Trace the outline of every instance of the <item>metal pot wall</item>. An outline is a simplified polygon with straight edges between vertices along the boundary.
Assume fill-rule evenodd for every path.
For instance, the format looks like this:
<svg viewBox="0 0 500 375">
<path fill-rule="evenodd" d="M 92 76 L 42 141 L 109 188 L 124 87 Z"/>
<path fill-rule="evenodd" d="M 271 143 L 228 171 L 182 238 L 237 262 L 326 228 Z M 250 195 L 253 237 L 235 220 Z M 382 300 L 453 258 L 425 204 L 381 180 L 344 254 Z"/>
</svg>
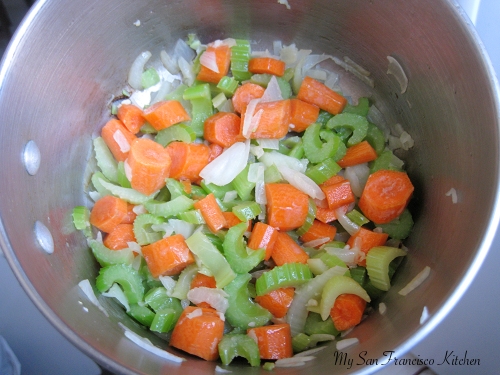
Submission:
<svg viewBox="0 0 500 375">
<path fill-rule="evenodd" d="M 415 146 L 402 156 L 416 188 L 412 206 L 416 223 L 407 245 L 410 253 L 394 280 L 395 286 L 383 299 L 388 312 L 372 314 L 349 335 L 360 340 L 360 344 L 344 351 L 354 358 L 364 350 L 370 358 L 380 358 L 388 349 L 403 355 L 441 321 L 467 288 L 490 246 L 498 222 L 499 132 L 498 90 L 489 62 L 471 26 L 467 24 L 455 3 L 444 0 L 290 0 L 291 10 L 273 0 L 206 0 L 90 1 L 49 0 L 36 3 L 19 29 L 4 57 L 0 72 L 0 213 L 1 247 L 20 282 L 43 314 L 74 344 L 105 367 L 116 373 L 168 374 L 212 373 L 216 364 L 192 358 L 178 366 L 143 350 L 124 337 L 119 321 L 163 348 L 166 344 L 131 321 L 119 306 L 102 300 L 111 317 L 107 317 L 86 299 L 77 286 L 80 279 L 94 279 L 98 269 L 82 235 L 73 229 L 70 216 L 73 206 L 87 203 L 84 191 L 92 138 L 109 117 L 108 101 L 125 86 L 128 69 L 136 56 L 147 49 L 156 57 L 162 49 L 171 50 L 176 40 L 194 31 L 205 41 L 226 37 L 247 38 L 258 42 L 261 48 L 271 48 L 273 39 L 341 57 L 348 56 L 369 70 L 376 86 L 372 91 L 347 73 L 342 78 L 354 95 L 369 94 L 390 124 L 401 123 L 415 140 Z M 282 369 L 278 373 L 300 374 L 305 373 L 371 373 L 380 367 L 335 365 L 333 344 L 304 368 Z M 409 87 L 403 95 L 398 84 L 387 72 L 387 56 L 396 57 L 409 77 Z M 431 266 L 431 275 L 420 287 L 405 298 L 396 292 L 426 266 Z M 459 200 L 455 205 L 446 193 L 455 188 Z M 430 318 L 421 325 L 420 320 L 424 306 L 429 310 Z M 257 373 L 243 365 L 237 369 L 238 374 Z"/>
</svg>

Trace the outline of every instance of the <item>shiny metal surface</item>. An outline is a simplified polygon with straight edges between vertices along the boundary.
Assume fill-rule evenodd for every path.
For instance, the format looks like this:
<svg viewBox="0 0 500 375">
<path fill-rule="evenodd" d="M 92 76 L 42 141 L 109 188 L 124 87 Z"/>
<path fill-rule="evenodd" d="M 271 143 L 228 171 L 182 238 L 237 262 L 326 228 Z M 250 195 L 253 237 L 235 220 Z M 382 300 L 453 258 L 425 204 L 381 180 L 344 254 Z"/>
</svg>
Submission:
<svg viewBox="0 0 500 375">
<path fill-rule="evenodd" d="M 1 246 L 17 277 L 37 306 L 63 334 L 102 365 L 117 373 L 170 374 L 212 372 L 215 364 L 193 359 L 179 366 L 143 351 L 123 336 L 119 321 L 139 332 L 118 306 L 107 304 L 111 317 L 107 318 L 82 295 L 77 286 L 79 280 L 96 277 L 97 267 L 81 236 L 72 229 L 70 213 L 73 206 L 86 203 L 84 192 L 85 168 L 90 151 L 91 138 L 110 116 L 106 104 L 112 95 L 121 92 L 130 63 L 142 50 L 149 50 L 156 56 L 189 32 L 197 32 L 204 41 L 231 36 L 256 40 L 262 48 L 270 48 L 274 39 L 342 57 L 347 55 L 371 71 L 376 84 L 373 98 L 390 123 L 400 122 L 415 139 L 415 147 L 404 156 L 417 192 L 412 203 L 416 221 L 414 232 L 407 244 L 412 253 L 395 279 L 396 286 L 383 298 L 388 308 L 386 315 L 373 314 L 349 336 L 360 338 L 360 345 L 345 351 L 355 356 L 364 349 L 371 358 L 379 358 L 386 349 L 402 353 L 409 350 L 440 322 L 468 286 L 487 251 L 498 223 L 499 121 L 498 91 L 483 51 L 455 5 L 447 1 L 416 0 L 408 1 L 291 1 L 291 11 L 274 1 L 204 1 L 201 7 L 199 1 L 90 1 L 78 3 L 67 0 L 37 2 L 19 29 L 4 57 L 0 73 L 0 155 L 5 165 L 0 170 Z M 387 75 L 387 54 L 401 61 L 410 81 L 407 93 L 400 94 L 397 82 Z M 319 359 L 302 369 L 280 369 L 279 373 L 331 372 L 334 348 L 330 346 Z M 28 174 L 22 159 L 25 146 L 31 140 L 35 141 L 40 151 L 40 167 L 35 175 Z M 396 293 L 427 264 L 432 268 L 431 276 L 421 287 L 405 298 Z M 49 228 L 54 244 L 54 253 L 43 251 L 35 234 L 36 221 Z M 369 373 L 377 368 L 335 366 L 337 374 L 352 372 Z M 367 90 L 347 75 L 341 79 L 357 92 Z M 424 305 L 429 309 L 430 319 L 422 326 L 419 321 Z M 446 194 L 452 188 L 457 189 L 459 202 L 454 205 Z M 154 335 L 143 333 L 159 345 L 163 345 Z M 256 373 L 243 366 L 237 373 Z"/>
</svg>

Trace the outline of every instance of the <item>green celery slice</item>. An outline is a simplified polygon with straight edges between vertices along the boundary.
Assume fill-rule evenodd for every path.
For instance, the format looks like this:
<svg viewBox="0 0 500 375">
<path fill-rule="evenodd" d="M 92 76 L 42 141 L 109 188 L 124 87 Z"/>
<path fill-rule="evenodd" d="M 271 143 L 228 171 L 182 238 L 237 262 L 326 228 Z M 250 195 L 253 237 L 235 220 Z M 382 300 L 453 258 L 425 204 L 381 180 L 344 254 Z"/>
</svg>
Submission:
<svg viewBox="0 0 500 375">
<path fill-rule="evenodd" d="M 331 318 L 331 316 L 325 320 L 322 319 L 320 314 L 312 312 L 310 312 L 306 320 L 306 323 L 304 329 L 304 333 L 308 335 L 319 334 L 326 334 L 336 336 L 340 333 L 335 327 Z"/>
<path fill-rule="evenodd" d="M 230 97 L 233 95 L 236 90 L 238 86 L 238 81 L 233 77 L 225 76 L 221 78 L 216 87 L 221 90 L 221 92 Z"/>
<path fill-rule="evenodd" d="M 190 101 L 192 106 L 190 126 L 195 133 L 197 137 L 202 137 L 204 132 L 203 129 L 205 120 L 213 114 L 213 106 L 211 96 L 210 85 L 207 83 L 203 83 L 187 88 L 183 94 L 183 99 Z"/>
<path fill-rule="evenodd" d="M 292 338 L 292 343 L 293 351 L 296 353 L 315 347 L 319 342 L 330 341 L 334 340 L 336 336 L 324 334 L 318 334 L 308 335 L 304 333 L 300 333 Z"/>
<path fill-rule="evenodd" d="M 166 187 L 170 194 L 170 200 L 172 200 L 182 195 L 183 196 L 189 197 L 189 194 L 185 191 L 184 186 L 180 181 L 173 178 L 167 178 L 166 181 Z"/>
<path fill-rule="evenodd" d="M 289 99 L 292 95 L 292 89 L 290 84 L 287 80 L 282 77 L 277 77 L 277 82 L 279 86 L 281 93 L 283 99 Z"/>
<path fill-rule="evenodd" d="M 247 223 L 243 222 L 230 228 L 224 238 L 223 245 L 224 254 L 233 271 L 239 274 L 247 273 L 257 266 L 264 258 L 265 254 L 265 249 L 260 249 L 256 250 L 248 249 L 244 240 L 243 236 L 247 229 Z"/>
<path fill-rule="evenodd" d="M 165 129 L 160 130 L 155 137 L 155 141 L 165 147 L 170 143 L 176 141 L 187 143 L 192 143 L 196 139 L 196 135 L 193 129 L 186 124 L 180 123 L 181 124 L 176 124 Z"/>
<path fill-rule="evenodd" d="M 377 154 L 378 155 L 379 155 L 384 151 L 385 147 L 385 143 L 386 143 L 384 134 L 383 133 L 377 126 L 369 122 L 368 127 L 367 134 L 365 138 L 368 142 L 375 150 Z"/>
<path fill-rule="evenodd" d="M 389 265 L 395 258 L 405 256 L 408 254 L 403 250 L 398 248 L 387 246 L 377 246 L 379 247 L 374 247 L 368 251 L 366 258 L 366 269 L 371 283 L 377 288 L 383 291 L 388 291 L 390 287 Z"/>
<path fill-rule="evenodd" d="M 154 215 L 159 216 L 166 218 L 172 217 L 177 215 L 181 212 L 187 211 L 193 208 L 194 202 L 193 200 L 183 195 L 180 195 L 175 198 L 167 202 L 160 202 L 152 199 L 145 202 L 144 201 L 144 205 L 149 212 Z"/>
<path fill-rule="evenodd" d="M 251 54 L 251 48 L 249 40 L 236 39 L 236 46 L 231 47 L 231 51 L 230 66 L 232 74 L 235 79 L 239 81 L 244 81 L 250 79 L 252 74 L 248 71 L 248 64 Z"/>
<path fill-rule="evenodd" d="M 98 171 L 92 174 L 91 180 L 92 184 L 101 197 L 103 197 L 107 195 L 113 195 L 112 193 L 101 184 L 101 180 L 106 181 L 104 182 L 110 183 L 108 179 L 106 178 L 102 172 Z"/>
<path fill-rule="evenodd" d="M 192 210 L 186 211 L 185 212 L 181 212 L 177 215 L 179 219 L 187 222 L 192 224 L 199 225 L 205 224 L 205 221 L 200 211 L 196 209 Z"/>
<path fill-rule="evenodd" d="M 246 222 L 246 221 L 255 219 L 262 211 L 262 209 L 260 205 L 254 201 L 248 202 L 243 202 L 236 205 L 232 207 L 232 212 L 242 221 Z"/>
<path fill-rule="evenodd" d="M 315 182 L 319 185 L 323 183 L 341 171 L 342 168 L 331 158 L 328 158 L 319 163 L 312 165 L 308 166 L 305 174 Z"/>
<path fill-rule="evenodd" d="M 346 212 L 346 216 L 353 222 L 359 226 L 361 226 L 370 222 L 370 220 L 365 217 L 362 213 L 355 209 L 354 209 L 347 213 Z"/>
<path fill-rule="evenodd" d="M 155 195 L 147 196 L 133 189 L 123 187 L 107 182 L 103 179 L 99 179 L 100 184 L 106 189 L 113 195 L 118 197 L 130 203 L 135 204 L 143 204 Z"/>
<path fill-rule="evenodd" d="M 319 163 L 327 159 L 332 158 L 338 160 L 345 155 L 346 147 L 340 138 L 332 131 L 322 131 L 322 126 L 318 123 L 314 123 L 308 127 L 305 131 L 302 139 L 304 148 L 305 155 L 311 163 Z"/>
<path fill-rule="evenodd" d="M 157 71 L 154 68 L 150 68 L 142 72 L 141 78 L 141 82 L 144 89 L 146 89 L 160 82 L 160 78 Z"/>
<path fill-rule="evenodd" d="M 82 231 L 86 237 L 91 237 L 92 235 L 91 225 L 89 221 L 90 215 L 90 210 L 85 206 L 75 206 L 72 212 L 73 223 L 76 229 Z"/>
<path fill-rule="evenodd" d="M 370 173 L 373 173 L 379 170 L 383 169 L 390 170 L 403 171 L 404 162 L 394 155 L 393 152 L 387 149 L 382 152 L 378 157 L 378 158 L 373 161 L 369 163 L 370 167 Z"/>
<path fill-rule="evenodd" d="M 115 283 L 119 284 L 122 288 L 124 293 L 130 305 L 142 301 L 144 294 L 144 287 L 142 283 L 142 279 L 137 271 L 129 265 L 121 264 L 115 264 L 113 265 L 104 267 L 100 269 L 99 274 L 96 279 L 96 288 L 102 293 L 107 291 Z"/>
<path fill-rule="evenodd" d="M 260 366 L 260 352 L 257 343 L 252 338 L 245 334 L 230 333 L 223 336 L 222 340 L 218 343 L 218 349 L 221 360 L 224 365 L 229 365 L 235 357 L 244 357 L 252 367 Z"/>
<path fill-rule="evenodd" d="M 127 248 L 120 250 L 112 250 L 108 248 L 101 242 L 93 239 L 89 239 L 88 243 L 92 251 L 94 256 L 98 262 L 102 267 L 108 266 L 116 264 L 131 264 L 133 260 L 134 256 L 132 250 Z"/>
<path fill-rule="evenodd" d="M 147 327 L 150 327 L 151 323 L 152 323 L 155 316 L 155 313 L 148 308 L 148 307 L 137 304 L 131 304 L 130 307 L 129 311 L 127 311 L 127 314 L 136 320 L 141 324 Z"/>
<path fill-rule="evenodd" d="M 190 250 L 198 257 L 201 262 L 210 272 L 215 278 L 217 287 L 222 289 L 232 281 L 237 276 L 231 268 L 227 260 L 205 234 L 199 231 L 197 231 L 186 240 L 186 243 Z"/>
<path fill-rule="evenodd" d="M 172 331 L 179 318 L 181 314 L 182 310 L 179 312 L 171 308 L 163 308 L 165 309 L 158 310 L 155 314 L 150 326 L 150 330 L 156 332 L 163 333 L 167 333 Z"/>
<path fill-rule="evenodd" d="M 305 283 L 312 278 L 312 274 L 308 265 L 300 263 L 287 263 L 280 266 L 277 266 L 261 275 L 256 281 L 256 292 L 259 297 L 274 290 L 286 287 L 296 287 Z"/>
<path fill-rule="evenodd" d="M 187 294 L 190 289 L 190 285 L 192 280 L 199 270 L 198 266 L 195 264 L 191 264 L 184 269 L 180 274 L 175 286 L 170 296 L 177 298 L 181 300 L 187 298 Z"/>
<path fill-rule="evenodd" d="M 117 171 L 117 181 L 120 186 L 127 188 L 131 188 L 131 184 L 126 175 L 125 168 L 125 164 L 122 160 L 118 162 Z"/>
<path fill-rule="evenodd" d="M 262 326 L 269 322 L 272 317 L 271 313 L 253 301 L 249 293 L 248 284 L 252 277 L 250 274 L 239 274 L 223 289 L 228 295 L 229 306 L 226 312 L 226 319 L 233 327 L 245 329 Z"/>
<path fill-rule="evenodd" d="M 304 224 L 296 230 L 297 234 L 300 236 L 304 235 L 311 227 L 314 221 L 316 216 L 317 208 L 315 203 L 313 199 L 309 198 L 308 211 Z"/>
<path fill-rule="evenodd" d="M 402 240 L 408 237 L 413 227 L 414 222 L 411 214 L 409 210 L 405 209 L 399 217 L 386 224 L 377 224 L 378 227 L 382 228 L 383 232 L 388 234 L 391 238 L 395 239 Z"/>
<path fill-rule="evenodd" d="M 369 104 L 369 99 L 365 97 L 362 97 L 358 99 L 358 105 L 354 106 L 349 104 L 347 104 L 342 112 L 343 113 L 349 113 L 359 115 L 365 117 L 367 116 L 369 109 L 370 105 Z"/>
<path fill-rule="evenodd" d="M 97 164 L 106 178 L 112 182 L 118 182 L 117 171 L 117 162 L 102 137 L 98 137 L 93 140 L 93 143 Z"/>
<path fill-rule="evenodd" d="M 133 229 L 134 235 L 138 244 L 142 246 L 147 245 L 162 239 L 164 233 L 157 232 L 151 229 L 151 225 L 159 225 L 165 222 L 164 221 L 163 218 L 156 216 L 152 214 L 141 214 L 136 217 L 133 224 Z"/>
<path fill-rule="evenodd" d="M 346 128 L 352 131 L 352 135 L 350 137 L 347 142 L 347 146 L 352 146 L 356 144 L 361 142 L 366 136 L 368 129 L 368 120 L 364 117 L 356 114 L 348 113 L 341 113 L 334 116 L 332 119 L 328 121 L 327 125 L 328 129 L 339 130 L 342 128 Z"/>
<path fill-rule="evenodd" d="M 167 295 L 167 291 L 165 287 L 161 286 L 150 289 L 145 295 L 144 298 L 144 302 L 156 312 L 166 308 L 170 308 L 176 310 L 180 314 L 183 310 L 179 299 Z"/>
<path fill-rule="evenodd" d="M 248 165 L 236 176 L 232 182 L 232 185 L 237 192 L 241 200 L 245 201 L 252 200 L 253 196 L 252 192 L 257 183 L 248 181 L 248 175 L 250 164 L 246 164 Z"/>
<path fill-rule="evenodd" d="M 212 183 L 206 183 L 205 180 L 202 180 L 200 185 L 207 194 L 208 194 L 212 193 L 215 197 L 219 199 L 223 199 L 226 193 L 235 190 L 233 186 L 233 182 L 230 183 L 222 186 L 219 186 Z"/>
</svg>

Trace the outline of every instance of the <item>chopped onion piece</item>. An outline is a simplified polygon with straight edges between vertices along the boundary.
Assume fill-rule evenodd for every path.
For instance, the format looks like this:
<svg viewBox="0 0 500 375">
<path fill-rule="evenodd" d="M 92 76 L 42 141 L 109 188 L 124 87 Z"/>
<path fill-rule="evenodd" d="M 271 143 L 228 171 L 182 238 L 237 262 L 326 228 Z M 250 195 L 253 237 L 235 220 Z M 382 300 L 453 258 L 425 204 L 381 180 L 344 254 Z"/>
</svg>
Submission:
<svg viewBox="0 0 500 375">
<path fill-rule="evenodd" d="M 120 149 L 121 152 L 125 153 L 129 151 L 130 151 L 130 145 L 128 141 L 122 131 L 118 129 L 113 134 L 113 138 L 118 145 Z"/>
<path fill-rule="evenodd" d="M 333 90 L 337 89 L 337 86 L 339 82 L 339 75 L 337 74 L 338 73 L 330 72 L 327 78 L 324 83 L 324 85 Z"/>
<path fill-rule="evenodd" d="M 144 205 L 140 204 L 139 205 L 135 205 L 132 209 L 133 212 L 137 215 L 139 215 L 147 213 L 147 211 Z"/>
<path fill-rule="evenodd" d="M 458 202 L 458 198 L 456 189 L 455 188 L 451 188 L 445 195 L 447 196 L 451 196 L 452 202 L 454 204 L 456 204 Z"/>
<path fill-rule="evenodd" d="M 101 195 L 96 191 L 89 191 L 88 194 L 91 199 L 95 202 L 101 198 Z"/>
<path fill-rule="evenodd" d="M 245 138 L 249 138 L 251 134 L 251 127 L 254 114 L 257 105 L 260 101 L 260 99 L 252 99 L 248 104 L 246 110 L 242 128 L 242 134 Z"/>
<path fill-rule="evenodd" d="M 389 139 L 388 140 L 389 142 L 388 147 L 390 150 L 394 150 L 402 148 L 402 146 L 403 146 L 401 141 L 400 138 L 396 137 L 392 135 L 389 135 Z"/>
<path fill-rule="evenodd" d="M 282 154 L 276 151 L 270 151 L 272 152 L 267 152 L 258 159 L 262 162 L 268 167 L 274 164 L 278 168 L 283 165 L 289 168 L 293 169 L 302 173 L 305 173 L 307 167 L 308 161 L 307 159 L 300 159 L 300 160 L 290 156 Z"/>
<path fill-rule="evenodd" d="M 249 182 L 257 183 L 259 181 L 264 179 L 264 175 L 265 167 L 263 163 L 257 162 L 258 163 L 254 163 L 250 164 L 248 172 L 248 177 L 247 177 Z"/>
<path fill-rule="evenodd" d="M 387 308 L 385 304 L 386 303 L 381 302 L 378 306 L 378 310 L 381 315 L 384 315 L 386 312 Z"/>
<path fill-rule="evenodd" d="M 257 143 L 264 149 L 280 150 L 279 149 L 279 139 L 275 139 L 261 138 L 262 139 L 257 139 Z"/>
<path fill-rule="evenodd" d="M 169 218 L 168 223 L 176 234 L 180 234 L 185 238 L 189 238 L 193 233 L 195 229 L 195 225 L 182 220 L 176 219 L 170 219 Z"/>
<path fill-rule="evenodd" d="M 199 317 L 203 315 L 203 312 L 201 308 L 199 308 L 194 310 L 190 313 L 186 314 L 186 318 L 191 319 Z"/>
<path fill-rule="evenodd" d="M 208 44 L 208 46 L 212 46 L 216 48 L 222 46 L 226 46 L 230 48 L 236 46 L 237 44 L 235 39 L 233 38 L 227 38 L 223 40 L 217 40 L 213 42 Z"/>
<path fill-rule="evenodd" d="M 400 142 L 401 140 L 402 147 L 404 150 L 408 150 L 414 146 L 414 141 L 410 134 L 405 131 L 404 130 L 400 137 Z"/>
<path fill-rule="evenodd" d="M 236 190 L 234 190 L 226 192 L 223 198 L 223 202 L 231 202 L 237 199 L 238 195 L 238 194 Z"/>
<path fill-rule="evenodd" d="M 407 89 L 408 85 L 408 79 L 402 67 L 398 61 L 394 58 L 391 56 L 387 56 L 387 60 L 389 61 L 388 67 L 387 74 L 390 74 L 394 76 L 398 82 L 400 86 L 401 94 L 405 93 Z"/>
<path fill-rule="evenodd" d="M 179 69 L 178 65 L 176 61 L 170 57 L 166 51 L 162 50 L 160 53 L 160 57 L 161 61 L 166 69 L 172 74 L 176 74 L 179 73 Z"/>
<path fill-rule="evenodd" d="M 303 67 L 306 61 L 307 57 L 312 51 L 310 50 L 299 50 L 297 54 L 297 63 L 295 66 L 294 71 L 294 75 L 291 83 L 294 92 L 297 93 L 300 87 L 304 77 L 303 74 Z"/>
<path fill-rule="evenodd" d="M 229 305 L 228 296 L 229 296 L 224 290 L 216 288 L 201 287 L 197 287 L 189 290 L 187 297 L 192 303 L 197 305 L 203 302 L 210 304 L 213 308 L 222 313 L 225 313 Z"/>
<path fill-rule="evenodd" d="M 161 86 L 161 82 L 158 82 L 158 83 L 144 90 L 140 91 L 134 91 L 134 92 L 130 97 L 131 103 L 143 109 L 151 103 L 151 94 L 154 92 L 160 91 L 159 90 Z"/>
<path fill-rule="evenodd" d="M 260 99 L 261 102 L 271 102 L 276 101 L 283 100 L 282 94 L 278 82 L 276 78 L 277 77 L 273 75 L 270 80 L 266 89 L 265 90 L 263 95 Z"/>
<path fill-rule="evenodd" d="M 420 322 L 421 326 L 428 318 L 429 316 L 428 310 L 426 306 L 424 306 L 421 317 L 420 318 Z"/>
<path fill-rule="evenodd" d="M 356 262 L 358 250 L 354 248 L 349 248 L 351 247 L 347 246 L 343 248 L 331 247 L 324 247 L 323 250 L 332 255 L 335 255 L 349 266 L 353 266 L 356 265 Z"/>
<path fill-rule="evenodd" d="M 290 183 L 294 187 L 308 195 L 312 198 L 321 200 L 325 198 L 325 195 L 319 186 L 310 178 L 303 173 L 295 170 L 285 165 L 277 166 L 279 171 L 284 179 Z"/>
<path fill-rule="evenodd" d="M 319 69 L 310 69 L 306 71 L 304 75 L 320 81 L 326 81 L 327 77 L 327 72 L 323 70 Z"/>
<path fill-rule="evenodd" d="M 288 0 L 278 0 L 278 3 L 286 6 L 287 9 L 291 9 L 291 7 L 288 2 Z"/>
<path fill-rule="evenodd" d="M 264 155 L 265 152 L 264 152 L 263 148 L 259 145 L 260 146 L 251 145 L 250 148 L 250 153 L 256 157 L 257 158 L 259 158 Z"/>
<path fill-rule="evenodd" d="M 156 355 L 168 360 L 179 363 L 185 361 L 186 359 L 177 356 L 172 354 L 165 350 L 157 347 L 152 344 L 151 341 L 137 334 L 129 329 L 121 323 L 117 323 L 124 329 L 125 336 L 133 342 L 142 348 Z"/>
<path fill-rule="evenodd" d="M 178 58 L 183 58 L 185 61 L 190 62 L 194 59 L 196 55 L 194 51 L 184 40 L 179 38 L 176 43 L 175 47 L 174 48 L 174 55 Z"/>
<path fill-rule="evenodd" d="M 286 63 L 287 68 L 296 63 L 298 50 L 295 45 L 296 44 L 292 44 L 288 46 L 283 46 L 280 51 L 280 60 L 281 60 Z"/>
<path fill-rule="evenodd" d="M 159 276 L 159 279 L 163 286 L 165 287 L 167 296 L 171 296 L 171 294 L 177 282 L 171 277 L 169 276 Z"/>
<path fill-rule="evenodd" d="M 130 306 L 128 302 L 127 298 L 124 293 L 120 286 L 116 283 L 113 283 L 112 287 L 106 292 L 101 294 L 104 296 L 110 298 L 115 298 L 125 307 L 126 311 L 130 311 Z"/>
<path fill-rule="evenodd" d="M 322 237 L 324 238 L 320 238 L 316 239 L 303 243 L 303 246 L 306 247 L 313 247 L 313 248 L 324 244 L 330 241 L 330 238 L 328 237 Z"/>
<path fill-rule="evenodd" d="M 351 66 L 355 69 L 361 74 L 367 76 L 369 76 L 371 73 L 360 65 L 355 62 L 347 56 L 343 56 L 345 57 L 343 58 L 345 63 Z"/>
<path fill-rule="evenodd" d="M 282 42 L 280 40 L 277 40 L 273 41 L 273 51 L 274 55 L 279 56 L 280 56 L 282 48 L 283 48 Z"/>
<path fill-rule="evenodd" d="M 142 74 L 144 70 L 144 67 L 152 55 L 150 51 L 145 51 L 140 54 L 136 58 L 132 64 L 128 76 L 128 82 L 131 87 L 137 90 L 141 90 L 143 88 L 142 83 Z"/>
<path fill-rule="evenodd" d="M 160 86 L 157 92 L 155 93 L 150 102 L 151 105 L 164 100 L 168 93 L 170 93 L 172 89 L 172 83 L 168 81 L 164 80 L 160 82 Z"/>
<path fill-rule="evenodd" d="M 246 167 L 249 155 L 250 145 L 248 140 L 244 142 L 236 142 L 201 170 L 200 177 L 204 179 L 206 183 L 213 183 L 219 186 L 223 186 L 229 183 Z"/>
<path fill-rule="evenodd" d="M 334 62 L 343 68 L 347 71 L 352 73 L 353 74 L 360 80 L 369 86 L 373 88 L 374 88 L 374 83 L 373 79 L 368 77 L 361 73 L 354 67 L 339 59 L 335 57 L 333 57 Z"/>
<path fill-rule="evenodd" d="M 200 57 L 200 64 L 203 66 L 216 73 L 219 73 L 219 69 L 217 63 L 215 51 L 207 50 L 207 51 L 203 52 L 201 56 Z"/>
<path fill-rule="evenodd" d="M 306 57 L 304 64 L 302 68 L 302 74 L 310 70 L 318 64 L 328 59 L 333 59 L 332 55 L 327 55 L 324 54 L 320 55 L 310 55 Z"/>
<path fill-rule="evenodd" d="M 385 119 L 385 118 L 381 112 L 375 105 L 371 105 L 368 112 L 367 117 L 368 120 L 373 123 L 383 132 L 386 139 L 387 139 L 390 133 L 390 129 Z"/>
<path fill-rule="evenodd" d="M 342 350 L 346 348 L 354 345 L 359 343 L 359 340 L 356 338 L 348 338 L 350 339 L 346 339 L 338 341 L 336 345 L 336 349 L 338 350 Z"/>
<path fill-rule="evenodd" d="M 255 191 L 255 199 L 258 204 L 263 205 L 267 204 L 267 199 L 265 191 L 265 183 L 263 179 L 256 182 Z M 259 219 L 261 219 L 261 215 L 262 215 L 262 221 L 265 216 L 265 214 L 266 208 L 264 207 L 259 215 Z"/>
<path fill-rule="evenodd" d="M 190 63 L 182 57 L 179 57 L 178 62 L 179 67 L 183 77 L 184 77 L 185 83 L 187 86 L 191 86 L 194 82 L 195 78 L 192 64 Z"/>
<path fill-rule="evenodd" d="M 77 284 L 84 293 L 89 300 L 91 302 L 102 311 L 105 315 L 105 316 L 109 317 L 108 313 L 100 303 L 97 298 L 91 285 L 89 280 L 88 279 L 84 279 Z"/>
<path fill-rule="evenodd" d="M 350 182 L 352 191 L 356 197 L 360 197 L 364 189 L 367 180 L 370 173 L 370 170 L 367 163 L 364 163 L 346 168 L 344 176 Z"/>
<path fill-rule="evenodd" d="M 421 285 L 424 280 L 429 276 L 431 270 L 429 266 L 426 266 L 423 270 L 412 279 L 404 288 L 399 291 L 399 294 L 405 296 L 416 288 Z"/>
<path fill-rule="evenodd" d="M 336 209 L 335 212 L 337 219 L 342 226 L 351 236 L 355 234 L 359 229 L 360 227 L 349 219 L 344 212 L 340 209 Z"/>
</svg>

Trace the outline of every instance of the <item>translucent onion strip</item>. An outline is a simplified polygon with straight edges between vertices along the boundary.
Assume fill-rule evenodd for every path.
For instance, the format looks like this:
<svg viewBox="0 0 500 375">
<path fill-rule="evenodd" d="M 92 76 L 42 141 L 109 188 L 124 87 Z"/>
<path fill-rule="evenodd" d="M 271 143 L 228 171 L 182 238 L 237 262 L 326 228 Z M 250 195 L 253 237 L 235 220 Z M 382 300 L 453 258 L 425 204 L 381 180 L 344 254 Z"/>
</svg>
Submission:
<svg viewBox="0 0 500 375">
<path fill-rule="evenodd" d="M 144 51 L 134 60 L 129 71 L 128 80 L 129 85 L 133 88 L 137 90 L 142 90 L 142 75 L 145 65 L 149 60 L 152 55 L 150 51 Z"/>
<path fill-rule="evenodd" d="M 284 179 L 290 183 L 294 187 L 308 195 L 312 198 L 321 200 L 325 199 L 325 195 L 319 186 L 311 179 L 304 174 L 288 167 L 284 165 L 280 165 L 278 169 Z"/>
<path fill-rule="evenodd" d="M 387 56 L 387 60 L 389 61 L 387 73 L 393 75 L 399 83 L 401 92 L 402 94 L 406 92 L 408 85 L 408 79 L 402 67 L 398 61 L 393 57 L 391 56 Z"/>
</svg>

